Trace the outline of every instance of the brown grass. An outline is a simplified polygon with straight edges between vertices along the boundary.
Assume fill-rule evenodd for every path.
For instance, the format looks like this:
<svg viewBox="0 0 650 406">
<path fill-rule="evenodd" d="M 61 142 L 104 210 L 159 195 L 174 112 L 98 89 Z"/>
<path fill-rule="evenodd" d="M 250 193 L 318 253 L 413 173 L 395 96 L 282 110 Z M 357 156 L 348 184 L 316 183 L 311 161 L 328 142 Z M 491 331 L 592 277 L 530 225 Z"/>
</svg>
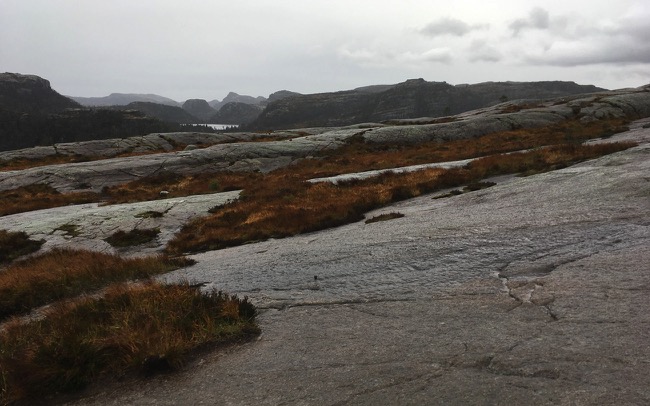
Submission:
<svg viewBox="0 0 650 406">
<path fill-rule="evenodd" d="M 172 258 L 160 256 L 132 259 L 125 259 L 115 255 L 94 252 L 57 249 L 36 257 L 11 264 L 4 271 L 0 272 L 0 320 L 12 315 L 25 313 L 35 308 L 57 300 L 73 297 L 86 292 L 91 292 L 101 288 L 109 283 L 144 278 L 170 271 L 191 264 L 190 260 L 183 258 Z"/>
<path fill-rule="evenodd" d="M 268 174 L 260 182 L 245 190 L 240 200 L 225 206 L 207 218 L 194 221 L 185 226 L 168 245 L 167 250 L 175 254 L 187 252 L 217 249 L 270 238 L 278 238 L 337 226 L 362 219 L 364 213 L 392 202 L 417 196 L 443 188 L 476 182 L 488 176 L 500 174 L 548 170 L 572 163 L 628 148 L 635 144 L 621 144 L 580 145 L 570 144 L 538 149 L 523 153 L 507 154 L 478 159 L 463 169 L 433 169 L 401 174 L 388 173 L 366 180 L 351 181 L 337 186 L 326 182 L 313 184 L 302 181 L 300 172 L 291 174 L 285 169 Z"/>
<path fill-rule="evenodd" d="M 68 205 L 96 202 L 100 199 L 98 194 L 91 192 L 78 192 L 62 194 L 57 191 L 49 185 L 41 184 L 34 184 L 28 186 L 20 187 L 12 190 L 0 191 L 0 201 L 2 201 L 0 208 L 0 216 L 1 216 Z"/>
<path fill-rule="evenodd" d="M 204 294 L 188 285 L 167 285 L 152 282 L 142 285 L 113 285 L 102 298 L 84 298 L 56 305 L 45 312 L 46 318 L 28 323 L 13 319 L 0 333 L 0 405 L 21 399 L 38 399 L 54 393 L 75 391 L 103 377 L 114 379 L 135 372 L 148 374 L 177 368 L 194 352 L 209 345 L 223 345 L 252 337 L 260 333 L 254 322 L 255 309 L 246 299 L 242 300 L 219 292 Z"/>
<path fill-rule="evenodd" d="M 279 172 L 294 179 L 306 179 L 367 170 L 391 168 L 401 166 L 457 160 L 563 143 L 578 143 L 588 139 L 608 136 L 625 129 L 625 119 L 608 119 L 586 124 L 573 120 L 541 128 L 516 130 L 490 134 L 474 139 L 443 142 L 434 141 L 415 145 L 406 145 L 394 143 L 365 143 L 362 137 L 353 138 L 346 146 L 334 151 L 327 151 L 318 159 L 305 159 Z M 224 172 L 211 174 L 183 175 L 164 172 L 156 176 L 144 178 L 125 184 L 104 188 L 101 195 L 89 192 L 62 194 L 45 185 L 34 185 L 0 193 L 0 198 L 7 203 L 0 208 L 0 216 L 15 213 L 73 204 L 102 201 L 108 204 L 125 203 L 160 199 L 162 190 L 169 192 L 165 197 L 178 197 L 251 188 L 263 178 L 261 174 Z"/>
</svg>

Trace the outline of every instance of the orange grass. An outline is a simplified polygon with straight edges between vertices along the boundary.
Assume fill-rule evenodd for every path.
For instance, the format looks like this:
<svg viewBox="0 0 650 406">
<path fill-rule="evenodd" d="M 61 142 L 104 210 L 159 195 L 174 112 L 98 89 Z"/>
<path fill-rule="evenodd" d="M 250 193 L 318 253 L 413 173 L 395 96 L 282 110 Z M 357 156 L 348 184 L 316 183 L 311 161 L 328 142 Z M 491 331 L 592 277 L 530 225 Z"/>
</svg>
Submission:
<svg viewBox="0 0 650 406">
<path fill-rule="evenodd" d="M 179 368 L 191 353 L 210 345 L 224 345 L 253 337 L 260 332 L 254 322 L 255 308 L 247 301 L 215 291 L 204 294 L 187 284 L 171 285 L 150 282 L 142 285 L 112 285 L 102 298 L 84 298 L 57 304 L 46 310 L 44 319 L 25 323 L 16 319 L 6 324 L 0 334 L 0 405 L 19 400 L 41 399 L 54 393 L 75 391 L 99 379 L 120 377 L 137 372 L 147 374 Z"/>
<path fill-rule="evenodd" d="M 184 258 L 171 258 L 164 256 L 125 259 L 115 255 L 86 251 L 57 249 L 35 257 L 11 264 L 0 273 L 0 319 L 17 314 L 22 314 L 53 301 L 72 297 L 99 289 L 111 282 L 123 281 L 149 277 L 192 264 L 192 261 Z"/>
<path fill-rule="evenodd" d="M 245 190 L 241 199 L 223 207 L 209 217 L 191 222 L 182 229 L 168 245 L 167 251 L 176 254 L 187 252 L 217 249 L 270 238 L 278 238 L 337 226 L 362 219 L 365 212 L 401 200 L 432 192 L 438 189 L 476 182 L 485 177 L 499 174 L 547 170 L 631 147 L 634 143 L 619 144 L 582 145 L 570 144 L 534 150 L 522 153 L 506 154 L 478 159 L 463 169 L 430 169 L 403 174 L 387 173 L 374 178 L 347 182 L 337 186 L 326 182 L 314 184 L 303 182 L 297 174 L 291 176 L 285 169 L 268 174 L 255 186 Z"/>
</svg>

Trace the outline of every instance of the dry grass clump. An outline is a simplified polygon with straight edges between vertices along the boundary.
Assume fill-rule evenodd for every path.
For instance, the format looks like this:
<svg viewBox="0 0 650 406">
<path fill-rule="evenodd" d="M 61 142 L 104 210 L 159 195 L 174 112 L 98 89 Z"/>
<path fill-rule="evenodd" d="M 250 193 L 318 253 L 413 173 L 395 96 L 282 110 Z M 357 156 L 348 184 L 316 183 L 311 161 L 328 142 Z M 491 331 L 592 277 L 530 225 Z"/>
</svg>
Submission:
<svg viewBox="0 0 650 406">
<path fill-rule="evenodd" d="M 56 249 L 39 256 L 11 264 L 0 273 L 0 320 L 12 315 L 26 313 L 35 308 L 57 300 L 73 297 L 86 292 L 91 292 L 101 288 L 112 282 L 146 278 L 192 264 L 193 262 L 185 258 L 171 258 L 164 256 L 125 259 L 115 255 L 86 251 Z"/>
<path fill-rule="evenodd" d="M 156 228 L 151 229 L 133 229 L 129 231 L 118 230 L 104 240 L 114 247 L 119 248 L 131 247 L 144 244 L 153 240 L 160 234 L 160 229 Z"/>
<path fill-rule="evenodd" d="M 181 366 L 185 358 L 194 351 L 210 344 L 228 344 L 260 334 L 254 322 L 255 309 L 247 300 L 214 291 L 204 295 L 189 285 L 166 285 L 150 282 L 143 285 L 113 285 L 102 298 L 84 298 L 56 305 L 45 312 L 46 318 L 28 323 L 12 320 L 0 333 L 0 403 L 5 404 L 20 399 L 37 399 L 51 394 L 77 390 L 103 377 L 113 378 L 136 372 L 150 373 L 169 370 Z"/>
<path fill-rule="evenodd" d="M 0 208 L 0 216 L 49 208 L 63 206 L 71 204 L 81 204 L 99 201 L 99 195 L 92 192 L 78 192 L 62 194 L 50 186 L 43 184 L 33 184 L 5 191 L 0 191 L 0 201 L 2 201 Z"/>
<path fill-rule="evenodd" d="M 39 250 L 45 241 L 43 240 L 33 240 L 24 232 L 13 232 L 5 230 L 0 230 L 0 264 L 10 262 L 19 257 Z"/>
</svg>

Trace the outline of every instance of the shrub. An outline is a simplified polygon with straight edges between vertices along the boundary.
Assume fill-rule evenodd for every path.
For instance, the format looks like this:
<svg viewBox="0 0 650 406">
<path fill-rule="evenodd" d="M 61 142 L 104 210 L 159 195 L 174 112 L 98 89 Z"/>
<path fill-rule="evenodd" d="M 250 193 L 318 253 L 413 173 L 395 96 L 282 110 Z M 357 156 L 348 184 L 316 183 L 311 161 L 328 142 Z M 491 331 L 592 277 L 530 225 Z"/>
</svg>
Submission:
<svg viewBox="0 0 650 406">
<path fill-rule="evenodd" d="M 52 393 L 76 391 L 103 376 L 119 377 L 132 372 L 152 373 L 178 368 L 192 352 L 210 345 L 221 345 L 247 339 L 260 333 L 254 322 L 255 308 L 247 300 L 214 291 L 203 294 L 187 284 L 171 285 L 150 282 L 143 285 L 115 285 L 109 288 L 102 298 L 84 298 L 55 306 L 46 311 L 43 319 L 26 324 L 15 320 L 7 324 L 0 334 L 0 403 L 8 403 L 20 399 L 35 399 Z"/>
<path fill-rule="evenodd" d="M 33 240 L 24 232 L 13 232 L 5 230 L 0 230 L 0 264 L 10 262 L 19 257 L 39 250 L 45 241 L 43 240 Z"/>
<path fill-rule="evenodd" d="M 152 229 L 135 229 L 128 231 L 119 230 L 104 240 L 111 245 L 118 248 L 130 247 L 144 244 L 153 240 L 157 237 L 160 231 L 157 227 Z"/>
</svg>

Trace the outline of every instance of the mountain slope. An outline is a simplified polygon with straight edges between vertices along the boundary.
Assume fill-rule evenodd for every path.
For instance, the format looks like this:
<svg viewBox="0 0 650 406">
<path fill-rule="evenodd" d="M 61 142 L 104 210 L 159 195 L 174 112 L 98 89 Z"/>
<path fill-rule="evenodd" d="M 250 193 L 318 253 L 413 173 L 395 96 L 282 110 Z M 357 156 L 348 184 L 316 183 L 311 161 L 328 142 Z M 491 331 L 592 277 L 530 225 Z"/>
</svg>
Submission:
<svg viewBox="0 0 650 406">
<path fill-rule="evenodd" d="M 117 105 L 121 106 L 125 106 L 133 102 L 144 102 L 155 103 L 173 106 L 180 106 L 180 103 L 166 97 L 154 94 L 137 94 L 113 93 L 108 96 L 100 97 L 71 97 L 83 106 L 113 106 Z"/>
<path fill-rule="evenodd" d="M 472 85 L 461 85 L 455 86 L 442 82 L 428 82 L 421 79 L 415 79 L 394 85 L 370 86 L 347 91 L 294 96 L 271 102 L 254 122 L 249 126 L 253 129 L 290 128 L 347 125 L 364 122 L 378 122 L 395 119 L 447 116 L 497 104 L 506 100 L 523 99 L 543 99 L 605 90 L 591 85 L 587 86 L 578 85 L 572 82 L 491 82 Z"/>
</svg>

